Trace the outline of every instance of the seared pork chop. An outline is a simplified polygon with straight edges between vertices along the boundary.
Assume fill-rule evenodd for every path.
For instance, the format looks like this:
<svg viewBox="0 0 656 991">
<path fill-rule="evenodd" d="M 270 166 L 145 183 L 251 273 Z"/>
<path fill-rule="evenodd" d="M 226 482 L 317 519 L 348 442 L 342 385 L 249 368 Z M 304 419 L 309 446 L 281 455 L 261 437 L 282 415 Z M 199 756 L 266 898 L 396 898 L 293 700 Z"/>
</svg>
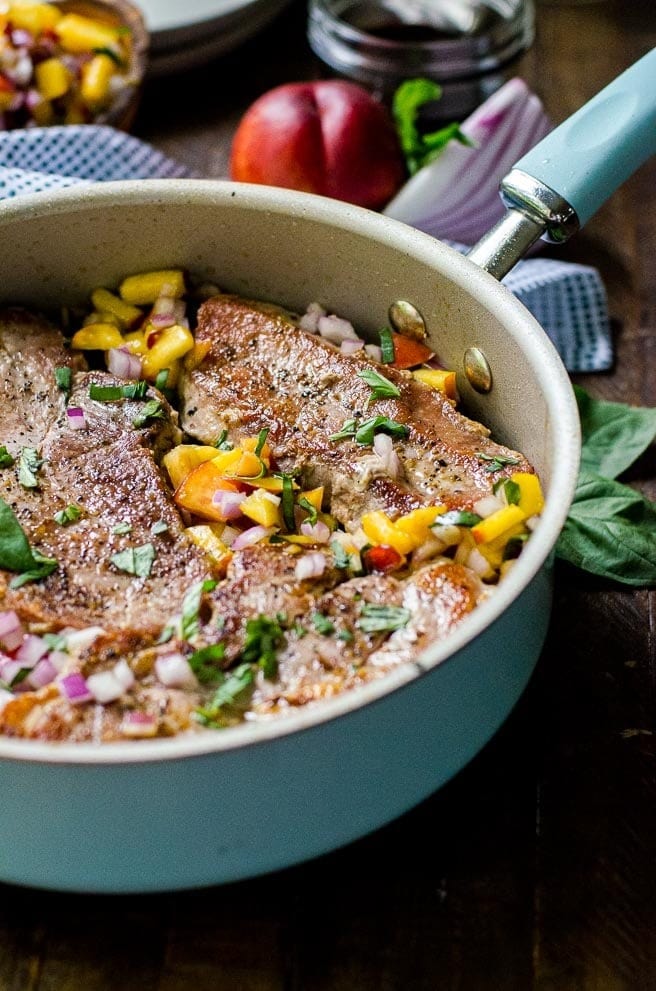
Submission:
<svg viewBox="0 0 656 991">
<path fill-rule="evenodd" d="M 502 474 L 486 471 L 490 458 L 501 455 L 512 460 L 512 471 L 532 471 L 523 456 L 489 440 L 489 430 L 459 414 L 445 396 L 413 378 L 411 374 L 372 362 L 362 351 L 348 356 L 328 342 L 299 328 L 280 311 L 226 295 L 207 300 L 199 310 L 196 340 L 210 347 L 201 364 L 183 376 L 181 388 L 181 425 L 190 435 L 211 444 L 225 429 L 232 438 L 269 428 L 268 442 L 282 471 L 300 471 L 305 486 L 325 485 L 331 513 L 345 526 L 352 526 L 363 513 L 376 509 L 404 513 L 421 505 L 442 503 L 450 507 L 467 508 L 491 491 L 493 482 Z M 403 469 L 402 477 L 392 478 L 372 455 L 372 449 L 351 439 L 333 440 L 347 421 L 354 419 L 359 424 L 374 416 L 384 416 L 409 428 L 408 437 L 393 441 Z M 371 387 L 357 374 L 368 369 L 377 372 L 398 388 L 400 397 L 370 401 Z"/>
</svg>

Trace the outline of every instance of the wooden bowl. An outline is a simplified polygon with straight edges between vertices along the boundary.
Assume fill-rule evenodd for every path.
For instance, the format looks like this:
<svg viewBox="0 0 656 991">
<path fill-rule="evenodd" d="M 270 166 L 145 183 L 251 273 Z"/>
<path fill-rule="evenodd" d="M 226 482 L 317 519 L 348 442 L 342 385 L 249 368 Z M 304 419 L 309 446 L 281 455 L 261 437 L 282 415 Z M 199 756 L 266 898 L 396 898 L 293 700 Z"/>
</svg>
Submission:
<svg viewBox="0 0 656 991">
<path fill-rule="evenodd" d="M 128 67 L 128 76 L 132 84 L 121 92 L 109 108 L 102 111 L 93 119 L 92 123 L 110 125 L 125 131 L 129 130 L 133 122 L 137 111 L 147 65 L 149 45 L 149 34 L 140 8 L 127 0 L 55 0 L 55 6 L 68 13 L 76 13 L 102 22 L 112 26 L 126 28 L 130 31 L 132 41 Z"/>
</svg>

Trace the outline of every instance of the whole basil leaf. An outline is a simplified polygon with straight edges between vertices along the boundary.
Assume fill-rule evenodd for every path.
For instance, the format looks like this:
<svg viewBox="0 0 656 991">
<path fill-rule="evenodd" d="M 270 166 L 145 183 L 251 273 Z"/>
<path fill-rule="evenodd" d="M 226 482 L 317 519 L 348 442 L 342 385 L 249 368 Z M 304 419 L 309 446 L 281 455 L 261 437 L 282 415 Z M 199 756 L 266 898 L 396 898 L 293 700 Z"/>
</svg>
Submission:
<svg viewBox="0 0 656 991">
<path fill-rule="evenodd" d="M 574 386 L 579 412 L 583 437 L 581 468 L 608 478 L 617 478 L 648 448 L 656 436 L 656 408 L 635 407 L 624 404 L 594 399 L 580 387 Z"/>
<path fill-rule="evenodd" d="M 45 557 L 37 551 L 33 551 L 24 532 L 11 508 L 4 500 L 0 499 L 0 568 L 17 573 L 18 577 L 11 582 L 11 587 L 16 588 L 27 582 L 38 580 L 53 572 L 57 566 L 57 560 Z"/>
<path fill-rule="evenodd" d="M 573 503 L 556 547 L 557 556 L 586 571 L 629 585 L 640 587 L 656 585 L 656 504 L 646 499 L 637 490 L 582 469 Z"/>
</svg>

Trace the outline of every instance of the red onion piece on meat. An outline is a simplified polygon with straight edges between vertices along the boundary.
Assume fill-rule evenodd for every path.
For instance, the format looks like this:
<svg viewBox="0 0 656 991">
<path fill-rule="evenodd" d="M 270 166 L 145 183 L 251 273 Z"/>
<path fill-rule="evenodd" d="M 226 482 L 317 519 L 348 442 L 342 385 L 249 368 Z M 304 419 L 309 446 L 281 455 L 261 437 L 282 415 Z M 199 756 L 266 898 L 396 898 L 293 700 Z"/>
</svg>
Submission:
<svg viewBox="0 0 656 991">
<path fill-rule="evenodd" d="M 118 699 L 124 694 L 125 689 L 123 684 L 113 671 L 103 671 L 87 677 L 87 685 L 94 698 L 98 703 L 105 704 Z"/>
<path fill-rule="evenodd" d="M 321 336 L 335 345 L 341 345 L 342 341 L 353 340 L 358 336 L 350 322 L 335 315 L 321 316 L 318 321 L 318 329 Z"/>
<path fill-rule="evenodd" d="M 326 560 L 324 555 L 320 552 L 314 552 L 306 554 L 297 561 L 295 569 L 295 576 L 298 581 L 320 577 L 324 573 L 326 565 Z"/>
<path fill-rule="evenodd" d="M 20 662 L 22 668 L 33 668 L 41 658 L 48 653 L 49 648 L 46 642 L 41 638 L 32 634 L 28 634 L 24 639 L 22 644 L 16 653 L 16 660 Z"/>
<path fill-rule="evenodd" d="M 79 407 L 69 407 L 66 411 L 68 425 L 71 429 L 78 430 L 86 429 L 87 425 L 84 410 Z"/>
<path fill-rule="evenodd" d="M 16 650 L 22 643 L 25 636 L 26 632 L 17 614 L 13 611 L 0 612 L 0 647 L 10 652 Z"/>
<path fill-rule="evenodd" d="M 196 678 L 186 658 L 179 652 L 158 657 L 155 663 L 155 672 L 159 681 L 167 687 L 194 687 L 197 683 Z"/>
<path fill-rule="evenodd" d="M 26 683 L 32 688 L 37 690 L 52 682 L 58 674 L 57 670 L 48 657 L 43 657 L 37 664 L 26 679 Z"/>
<path fill-rule="evenodd" d="M 340 350 L 345 354 L 352 354 L 363 349 L 365 345 L 365 341 L 357 339 L 359 340 L 343 340 L 340 345 Z"/>
<path fill-rule="evenodd" d="M 318 543 L 327 543 L 330 538 L 331 531 L 327 525 L 321 521 L 317 521 L 314 525 L 306 521 L 301 523 L 300 530 L 302 534 L 311 538 Z"/>
<path fill-rule="evenodd" d="M 258 543 L 272 535 L 277 531 L 277 527 L 265 527 L 261 525 L 256 525 L 245 530 L 236 537 L 232 544 L 232 550 L 238 551 Z"/>
<path fill-rule="evenodd" d="M 243 493 L 222 489 L 217 489 L 212 498 L 212 504 L 217 507 L 219 511 L 225 520 L 233 520 L 237 518 L 241 515 L 240 506 L 247 496 Z"/>
<path fill-rule="evenodd" d="M 364 348 L 365 352 L 375 361 L 379 363 L 382 362 L 382 350 L 379 345 L 366 344 Z"/>
<path fill-rule="evenodd" d="M 85 679 L 80 673 L 72 673 L 59 679 L 57 683 L 62 694 L 67 700 L 73 704 L 79 704 L 93 700 L 94 697 L 89 689 Z"/>
<path fill-rule="evenodd" d="M 399 478 L 402 473 L 402 466 L 400 460 L 393 447 L 393 440 L 389 435 L 380 433 L 374 436 L 373 449 L 383 463 L 389 475 L 393 478 Z"/>
<path fill-rule="evenodd" d="M 142 364 L 141 360 L 138 356 L 134 355 L 125 347 L 111 348 L 106 354 L 108 370 L 119 378 L 127 380 L 140 379 L 142 372 Z"/>
<path fill-rule="evenodd" d="M 132 738 L 146 738 L 156 736 L 158 724 L 156 717 L 148 713 L 137 711 L 133 711 L 125 714 L 120 725 L 120 731 L 124 736 Z"/>
</svg>

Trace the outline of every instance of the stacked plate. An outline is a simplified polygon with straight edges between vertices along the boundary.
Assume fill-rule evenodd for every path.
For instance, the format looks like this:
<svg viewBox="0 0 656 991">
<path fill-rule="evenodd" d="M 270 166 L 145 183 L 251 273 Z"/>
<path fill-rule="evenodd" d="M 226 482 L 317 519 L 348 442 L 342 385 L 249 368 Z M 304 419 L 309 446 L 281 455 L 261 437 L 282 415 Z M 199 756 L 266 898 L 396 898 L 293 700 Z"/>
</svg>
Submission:
<svg viewBox="0 0 656 991">
<path fill-rule="evenodd" d="M 203 63 L 230 51 L 268 25 L 290 0 L 182 0 L 139 0 L 150 33 L 151 45 L 149 71 L 151 75 L 161 75 L 184 70 Z"/>
</svg>

